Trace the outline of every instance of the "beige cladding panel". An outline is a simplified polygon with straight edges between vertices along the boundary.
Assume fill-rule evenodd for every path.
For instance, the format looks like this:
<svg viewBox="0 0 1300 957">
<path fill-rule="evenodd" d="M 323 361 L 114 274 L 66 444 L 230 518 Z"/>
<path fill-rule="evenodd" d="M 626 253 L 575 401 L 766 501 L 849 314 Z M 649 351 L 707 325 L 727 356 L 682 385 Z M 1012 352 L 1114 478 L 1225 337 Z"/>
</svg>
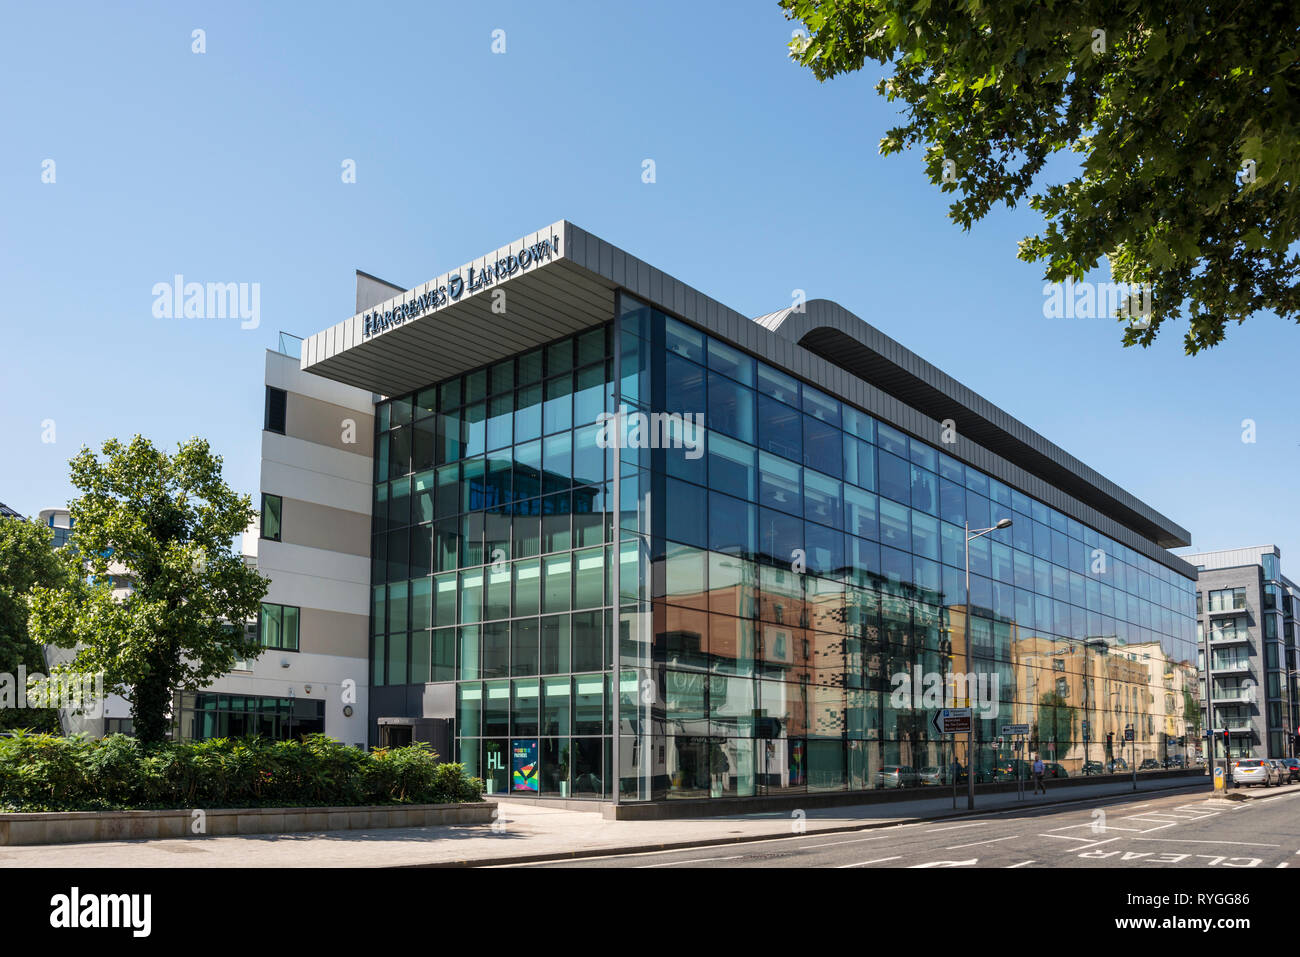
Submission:
<svg viewBox="0 0 1300 957">
<path fill-rule="evenodd" d="M 344 509 L 339 509 L 287 497 L 282 497 L 281 542 L 296 545 L 367 557 L 370 553 L 371 519 L 369 515 Z"/>
<path fill-rule="evenodd" d="M 289 392 L 286 404 L 286 435 L 366 457 L 371 457 L 373 453 L 374 416 L 308 396 Z"/>
<path fill-rule="evenodd" d="M 368 616 L 309 608 L 301 608 L 299 652 L 369 659 Z M 368 676 L 359 674 L 355 676 L 358 685 L 364 685 Z"/>
</svg>

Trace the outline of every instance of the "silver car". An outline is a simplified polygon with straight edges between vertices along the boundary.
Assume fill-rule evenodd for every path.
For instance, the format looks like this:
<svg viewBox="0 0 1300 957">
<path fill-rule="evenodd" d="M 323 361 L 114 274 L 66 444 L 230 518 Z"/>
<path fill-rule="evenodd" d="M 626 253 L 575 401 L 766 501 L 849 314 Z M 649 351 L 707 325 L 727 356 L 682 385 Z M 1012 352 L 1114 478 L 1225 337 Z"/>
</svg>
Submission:
<svg viewBox="0 0 1300 957">
<path fill-rule="evenodd" d="M 942 768 L 935 766 L 920 768 L 919 775 L 919 783 L 924 786 L 937 786 L 947 783 L 947 775 Z"/>
<path fill-rule="evenodd" d="M 895 788 L 914 787 L 918 786 L 919 780 L 916 771 L 910 766 L 883 766 L 876 774 L 876 787 L 881 788 Z"/>
<path fill-rule="evenodd" d="M 1291 773 L 1290 769 L 1283 759 L 1275 758 L 1269 758 L 1269 762 L 1277 772 L 1278 776 L 1276 782 L 1279 786 L 1289 783 Z"/>
<path fill-rule="evenodd" d="M 1252 758 L 1239 758 L 1232 765 L 1232 783 L 1236 786 L 1244 786 L 1261 785 L 1268 787 L 1275 783 L 1280 783 L 1278 770 L 1264 759 Z"/>
</svg>

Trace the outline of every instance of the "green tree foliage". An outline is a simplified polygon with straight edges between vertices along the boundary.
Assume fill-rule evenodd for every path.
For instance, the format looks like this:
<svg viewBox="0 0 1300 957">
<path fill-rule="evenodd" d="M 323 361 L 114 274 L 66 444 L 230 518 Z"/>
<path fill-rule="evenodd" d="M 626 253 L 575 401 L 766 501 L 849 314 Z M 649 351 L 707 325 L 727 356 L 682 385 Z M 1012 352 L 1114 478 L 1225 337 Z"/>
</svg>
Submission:
<svg viewBox="0 0 1300 957">
<path fill-rule="evenodd" d="M 1036 720 L 1032 728 L 1038 750 L 1046 760 L 1057 760 L 1074 740 L 1074 708 L 1067 704 L 1065 698 L 1056 692 L 1046 692 L 1040 698 Z"/>
<path fill-rule="evenodd" d="M 71 483 L 83 494 L 70 505 L 75 531 L 73 539 L 91 579 L 79 593 L 62 586 L 33 590 L 31 628 L 37 641 L 80 649 L 65 671 L 84 675 L 103 674 L 106 692 L 130 695 L 135 732 L 146 746 L 162 741 L 168 730 L 167 713 L 178 690 L 202 688 L 229 669 L 237 658 L 255 658 L 261 649 L 244 635 L 243 622 L 257 615 L 268 582 L 231 550 L 231 542 L 256 516 L 249 497 L 236 495 L 221 479 L 221 458 L 212 454 L 206 441 L 196 438 L 180 444 L 174 456 L 156 448 L 140 435 L 126 445 L 113 438 L 102 446 L 103 459 L 85 447 L 71 461 Z M 120 564 L 135 586 L 123 599 L 113 599 L 109 565 Z"/>
<path fill-rule="evenodd" d="M 17 677 L 20 665 L 30 673 L 43 673 L 46 669 L 41 646 L 30 637 L 28 625 L 29 613 L 27 598 L 35 587 L 57 588 L 72 586 L 76 578 L 70 563 L 53 548 L 51 531 L 45 526 L 20 518 L 0 518 L 0 672 Z M 0 708 L 0 729 L 25 728 L 33 730 L 55 732 L 59 729 L 57 711 L 53 709 L 28 709 Z"/>
<path fill-rule="evenodd" d="M 905 124 L 887 132 L 879 146 L 886 155 L 923 143 L 930 180 L 956 195 L 949 217 L 967 229 L 1000 202 L 1012 207 L 1025 198 L 1046 220 L 1046 232 L 1020 241 L 1020 259 L 1044 263 L 1047 280 L 1079 279 L 1107 256 L 1115 280 L 1152 286 L 1155 298 L 1146 322 L 1127 322 L 1123 343 L 1151 345 L 1165 319 L 1190 318 L 1184 349 L 1190 354 L 1223 341 L 1228 321 L 1239 323 L 1260 309 L 1300 322 L 1299 258 L 1291 250 L 1300 234 L 1300 134 L 1299 5 L 1289 0 L 1191 5 L 1178 0 L 997 0 L 779 0 L 788 17 L 802 21 L 804 35 L 791 39 L 791 55 L 821 80 L 859 70 L 869 59 L 893 69 L 875 89 L 904 107 Z M 1060 176 L 1074 164 L 1046 164 L 1063 149 L 1080 155 L 1077 174 Z"/>
</svg>

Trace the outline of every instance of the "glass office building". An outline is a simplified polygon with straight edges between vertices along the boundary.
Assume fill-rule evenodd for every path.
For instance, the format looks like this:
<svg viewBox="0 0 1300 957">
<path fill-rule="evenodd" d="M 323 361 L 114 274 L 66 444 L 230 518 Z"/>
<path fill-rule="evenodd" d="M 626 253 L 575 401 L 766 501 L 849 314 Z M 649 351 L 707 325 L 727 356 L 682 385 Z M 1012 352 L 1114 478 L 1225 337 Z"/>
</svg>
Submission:
<svg viewBox="0 0 1300 957">
<path fill-rule="evenodd" d="M 1186 764 L 1197 729 L 1195 570 L 1165 550 L 1185 542 L 1186 532 L 845 311 L 822 301 L 755 320 L 743 318 L 565 222 L 434 282 L 390 297 L 305 343 L 303 368 L 386 395 L 375 408 L 370 721 L 395 714 L 451 720 L 458 758 L 496 793 L 643 802 L 844 792 L 950 783 L 955 771 L 994 781 L 1038 753 L 1062 776 Z M 938 708 L 968 700 L 976 710 L 974 742 L 937 733 L 932 720 Z M 442 304 L 440 291 L 476 275 L 518 302 L 501 315 L 487 311 L 488 289 Z M 1023 751 L 1002 729 L 1027 724 Z"/>
</svg>

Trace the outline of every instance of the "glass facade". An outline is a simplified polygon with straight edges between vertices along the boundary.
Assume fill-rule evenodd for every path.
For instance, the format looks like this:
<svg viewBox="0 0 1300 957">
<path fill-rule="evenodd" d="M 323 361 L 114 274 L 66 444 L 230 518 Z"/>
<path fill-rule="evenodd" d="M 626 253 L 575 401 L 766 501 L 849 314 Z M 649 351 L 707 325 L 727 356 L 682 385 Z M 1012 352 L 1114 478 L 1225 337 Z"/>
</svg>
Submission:
<svg viewBox="0 0 1300 957">
<path fill-rule="evenodd" d="M 377 410 L 371 661 L 376 686 L 454 681 L 458 759 L 500 791 L 608 798 L 615 778 L 623 801 L 870 790 L 903 780 L 881 770 L 896 765 L 916 768 L 925 783 L 949 783 L 954 765 L 989 781 L 1009 772 L 1018 754 L 999 737 L 1001 724 L 1030 724 L 1029 747 L 1069 775 L 1117 770 L 1116 760 L 1178 760 L 1197 721 L 1195 586 L 1190 580 L 919 440 L 648 305 L 623 297 L 615 322 L 380 404 Z M 933 730 L 932 712 L 969 696 L 978 713 L 974 752 Z M 626 412 L 617 448 L 605 448 L 601 414 Z M 1013 525 L 970 541 L 970 597 L 965 586 L 966 529 L 987 529 L 1005 518 Z M 663 413 L 682 415 L 685 427 L 653 428 Z M 1136 743 L 1123 745 L 1125 725 L 1134 726 Z"/>
</svg>

